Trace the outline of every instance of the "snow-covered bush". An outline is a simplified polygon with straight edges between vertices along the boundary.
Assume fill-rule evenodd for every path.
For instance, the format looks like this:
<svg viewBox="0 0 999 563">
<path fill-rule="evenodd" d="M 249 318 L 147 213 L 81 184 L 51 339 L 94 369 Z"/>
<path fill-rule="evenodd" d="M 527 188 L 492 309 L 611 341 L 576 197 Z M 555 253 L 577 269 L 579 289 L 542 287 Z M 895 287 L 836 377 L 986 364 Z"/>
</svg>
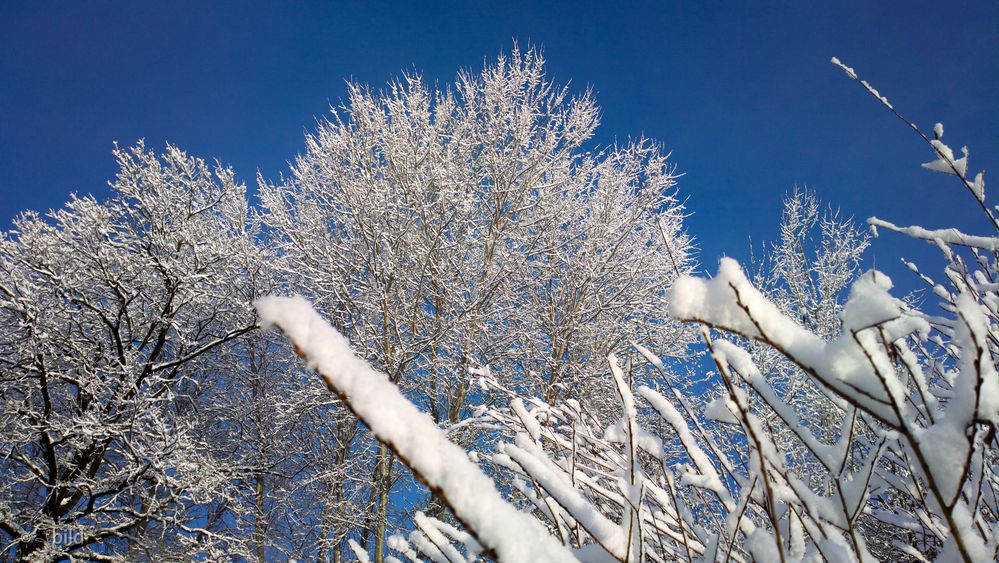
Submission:
<svg viewBox="0 0 999 563">
<path fill-rule="evenodd" d="M 680 278 L 671 293 L 670 316 L 702 326 L 701 337 L 715 365 L 720 393 L 705 409 L 674 383 L 676 378 L 655 354 L 636 344 L 656 376 L 643 378 L 639 369 L 609 356 L 610 378 L 617 392 L 618 416 L 571 398 L 551 403 L 505 386 L 488 367 L 475 368 L 480 386 L 500 399 L 462 424 L 495 429 L 502 438 L 492 453 L 461 452 L 383 376 L 352 355 L 346 342 L 302 301 L 273 299 L 259 303 L 261 317 L 280 326 L 336 393 L 450 508 L 462 530 L 441 519 L 418 514 L 410 537 L 392 536 L 388 545 L 404 558 L 451 562 L 495 558 L 505 561 L 694 561 L 839 561 L 894 560 L 994 561 L 999 550 L 996 427 L 999 422 L 999 382 L 995 359 L 999 344 L 999 234 L 976 236 L 949 229 L 906 228 L 872 217 L 869 225 L 929 241 L 941 251 L 947 263 L 940 282 L 910 265 L 933 289 L 939 311 L 917 308 L 891 295 L 891 280 L 874 270 L 855 278 L 844 306 L 822 312 L 835 320 L 829 332 L 777 305 L 755 287 L 735 260 L 724 259 L 714 279 Z M 817 410 L 797 409 L 778 393 L 755 363 L 747 341 L 780 355 L 813 384 L 837 415 L 835 425 Z M 956 176 L 998 231 L 999 224 L 984 199 L 984 175 L 967 176 L 967 149 L 959 160 L 943 142 L 940 124 L 932 140 L 906 121 L 931 147 L 937 158 L 924 167 Z M 793 436 L 796 455 L 808 457 L 808 464 L 790 463 L 774 435 Z M 474 462 L 486 462 L 511 485 L 504 496 Z M 894 112 L 890 103 L 848 68 L 832 60 Z"/>
</svg>

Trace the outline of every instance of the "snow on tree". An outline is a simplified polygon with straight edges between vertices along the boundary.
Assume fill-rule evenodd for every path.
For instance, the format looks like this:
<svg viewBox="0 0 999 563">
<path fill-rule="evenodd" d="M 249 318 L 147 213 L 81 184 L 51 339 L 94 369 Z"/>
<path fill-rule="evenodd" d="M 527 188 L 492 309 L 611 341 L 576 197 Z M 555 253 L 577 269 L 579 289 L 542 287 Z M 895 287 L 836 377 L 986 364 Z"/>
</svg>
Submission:
<svg viewBox="0 0 999 563">
<path fill-rule="evenodd" d="M 824 209 L 813 190 L 796 188 L 784 200 L 779 240 L 766 248 L 760 263 L 754 263 L 752 281 L 785 314 L 823 339 L 833 338 L 840 330 L 840 317 L 847 290 L 860 273 L 861 258 L 870 241 L 860 228 L 831 208 Z M 831 440 L 837 432 L 844 413 L 832 399 L 792 362 L 774 348 L 751 341 L 742 341 L 753 360 L 776 393 L 798 413 L 799 418 L 810 421 L 813 429 L 821 439 Z M 818 490 L 825 485 L 820 467 L 809 467 L 814 461 L 787 426 L 772 420 L 767 420 L 775 441 L 798 473 L 811 479 L 810 486 Z M 762 416 L 773 418 L 775 413 L 765 411 Z M 701 400 L 711 399 L 712 393 L 707 393 Z"/>
<path fill-rule="evenodd" d="M 298 353 L 321 374 L 328 388 L 339 396 L 346 406 L 370 427 L 376 437 L 396 454 L 421 480 L 453 509 L 455 515 L 474 536 L 478 546 L 492 551 L 495 556 L 508 561 L 522 561 L 537 557 L 547 561 L 573 561 L 570 553 L 530 516 L 518 512 L 505 502 L 488 477 L 467 457 L 462 449 L 448 441 L 433 419 L 409 402 L 385 374 L 375 371 L 368 363 L 353 354 L 346 339 L 317 314 L 309 303 L 301 298 L 268 297 L 257 301 L 257 308 L 263 322 L 276 324 L 294 344 Z"/>
<path fill-rule="evenodd" d="M 102 204 L 90 197 L 76 198 L 45 218 L 29 212 L 16 219 L 14 231 L 0 235 L 0 516 L 0 548 L 4 556 L 32 560 L 54 560 L 68 557 L 101 559 L 148 553 L 240 553 L 242 539 L 212 531 L 211 503 L 227 497 L 225 491 L 239 470 L 209 440 L 197 409 L 203 383 L 213 374 L 211 358 L 221 346 L 255 328 L 246 287 L 237 274 L 253 268 L 254 239 L 247 227 L 248 210 L 244 186 L 236 182 L 232 169 L 210 166 L 172 146 L 159 156 L 141 145 L 116 151 L 119 169 L 112 200 Z"/>
<path fill-rule="evenodd" d="M 172 146 L 159 156 L 142 146 L 116 152 L 120 169 L 110 202 L 81 197 L 45 218 L 27 212 L 0 242 L 0 360 L 3 366 L 0 394 L 0 560 L 46 560 L 65 556 L 113 559 L 218 558 L 231 555 L 264 561 L 276 558 L 317 559 L 338 549 L 367 513 L 362 463 L 350 455 L 360 440 L 360 426 L 325 390 L 312 385 L 308 371 L 289 369 L 285 345 L 274 335 L 257 335 L 251 303 L 260 294 L 274 291 L 279 282 L 248 208 L 244 189 L 228 168 L 213 168 Z"/>
<path fill-rule="evenodd" d="M 358 348 L 358 352 L 430 412 L 436 421 L 453 426 L 468 415 L 469 369 L 478 365 L 509 365 L 501 373 L 552 398 L 591 394 L 596 401 L 608 390 L 596 367 L 608 352 L 630 353 L 624 333 L 662 350 L 681 351 L 690 337 L 662 315 L 670 282 L 689 270 L 691 242 L 682 232 L 682 204 L 675 198 L 675 175 L 657 146 L 645 139 L 601 150 L 587 148 L 598 121 L 598 109 L 588 91 L 577 97 L 547 80 L 540 53 L 515 49 L 478 73 L 463 72 L 448 90 L 433 90 L 417 76 L 406 75 L 380 93 L 351 84 L 347 103 L 307 138 L 305 153 L 296 159 L 290 179 L 261 188 L 264 221 L 289 291 L 308 296 Z M 392 479 L 392 454 L 384 447 L 377 452 L 373 470 L 372 502 L 376 502 L 375 560 L 381 562 Z"/>
<path fill-rule="evenodd" d="M 323 561 L 331 554 L 334 561 L 370 509 L 365 478 L 368 456 L 355 454 L 367 447 L 360 425 L 323 386 L 316 386 L 312 372 L 289 365 L 287 359 L 292 352 L 277 334 L 256 332 L 227 346 L 212 360 L 219 377 L 199 379 L 204 388 L 199 409 L 209 424 L 211 440 L 238 469 L 219 519 L 224 532 L 243 537 L 257 562 L 292 559 L 302 561 Z M 268 276 L 259 290 L 274 289 L 276 282 Z M 274 273 L 262 265 L 265 276 Z"/>
</svg>

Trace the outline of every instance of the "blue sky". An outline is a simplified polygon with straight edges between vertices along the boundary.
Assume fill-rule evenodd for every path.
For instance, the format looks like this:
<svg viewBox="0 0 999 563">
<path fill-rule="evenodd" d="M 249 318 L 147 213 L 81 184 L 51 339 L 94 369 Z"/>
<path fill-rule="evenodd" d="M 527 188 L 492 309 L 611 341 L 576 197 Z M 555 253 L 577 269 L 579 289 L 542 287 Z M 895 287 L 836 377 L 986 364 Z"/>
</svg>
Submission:
<svg viewBox="0 0 999 563">
<path fill-rule="evenodd" d="M 71 192 L 107 195 L 106 183 L 113 175 L 112 141 L 130 144 L 143 137 L 155 148 L 170 140 L 194 154 L 231 164 L 251 187 L 257 171 L 274 179 L 302 148 L 303 133 L 344 95 L 347 78 L 379 86 L 405 69 L 417 69 L 430 81 L 449 82 L 460 68 L 477 68 L 517 40 L 544 47 L 551 76 L 578 89 L 592 86 L 604 111 L 598 144 L 645 134 L 672 150 L 691 213 L 688 227 L 700 243 L 702 264 L 712 272 L 719 254 L 745 258 L 749 242 L 775 238 L 781 197 L 796 184 L 813 186 L 821 198 L 860 220 L 874 213 L 900 223 L 953 226 L 984 233 L 980 212 L 952 179 L 920 170 L 918 164 L 932 159 L 925 145 L 828 62 L 834 54 L 855 68 L 928 132 L 937 120 L 946 124 L 946 142 L 970 146 L 972 168 L 990 168 L 992 185 L 999 176 L 999 9 L 997 2 L 803 2 L 762 4 L 701 2 L 617 3 L 262 3 L 179 2 L 161 3 L 17 3 L 0 0 L 0 224 L 4 230 L 20 210 L 59 207 Z M 895 262 L 895 237 L 878 241 L 871 256 Z"/>
</svg>

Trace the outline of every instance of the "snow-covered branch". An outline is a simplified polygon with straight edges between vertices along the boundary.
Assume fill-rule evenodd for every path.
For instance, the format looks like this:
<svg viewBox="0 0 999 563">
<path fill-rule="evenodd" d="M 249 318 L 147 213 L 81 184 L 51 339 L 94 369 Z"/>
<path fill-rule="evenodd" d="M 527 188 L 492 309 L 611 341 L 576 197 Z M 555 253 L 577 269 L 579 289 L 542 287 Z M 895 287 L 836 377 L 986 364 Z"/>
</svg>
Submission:
<svg viewBox="0 0 999 563">
<path fill-rule="evenodd" d="M 346 339 L 317 314 L 309 303 L 300 297 L 266 297 L 257 301 L 257 309 L 262 321 L 279 327 L 295 345 L 298 352 L 323 378 L 327 385 L 372 431 L 376 438 L 390 447 L 439 498 L 444 501 L 480 544 L 504 561 L 575 561 L 574 557 L 533 518 L 518 511 L 504 500 L 491 480 L 470 460 L 462 449 L 450 442 L 430 417 L 408 401 L 386 375 L 375 370 L 351 351 Z"/>
</svg>

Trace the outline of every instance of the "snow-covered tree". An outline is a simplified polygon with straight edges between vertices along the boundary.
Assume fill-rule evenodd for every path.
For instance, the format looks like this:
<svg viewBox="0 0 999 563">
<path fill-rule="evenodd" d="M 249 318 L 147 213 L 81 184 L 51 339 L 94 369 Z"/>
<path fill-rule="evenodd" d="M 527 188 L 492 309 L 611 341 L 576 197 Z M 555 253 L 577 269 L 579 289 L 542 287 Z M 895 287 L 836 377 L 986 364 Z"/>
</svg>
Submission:
<svg viewBox="0 0 999 563">
<path fill-rule="evenodd" d="M 656 145 L 642 141 L 600 151 L 587 148 L 598 122 L 598 109 L 589 93 L 574 98 L 546 78 L 540 54 L 515 50 L 477 73 L 463 72 L 448 90 L 433 90 L 417 76 L 405 76 L 380 93 L 351 84 L 347 104 L 307 138 L 306 152 L 296 160 L 289 180 L 261 187 L 264 221 L 289 290 L 309 296 L 358 347 L 359 351 L 443 424 L 454 425 L 468 415 L 471 367 L 506 363 L 508 381 L 555 399 L 597 393 L 596 365 L 609 351 L 629 349 L 627 339 L 638 339 L 663 349 L 683 350 L 682 331 L 662 316 L 669 284 L 690 268 L 690 242 L 681 229 L 682 207 L 675 197 L 673 171 Z M 381 562 L 392 477 L 392 454 L 382 446 L 373 465 L 375 560 Z"/>
<path fill-rule="evenodd" d="M 671 281 L 691 270 L 690 241 L 682 232 L 682 208 L 672 198 L 674 178 L 665 159 L 652 144 L 640 142 L 602 154 L 599 160 L 578 165 L 572 184 L 536 203 L 552 223 L 541 229 L 531 228 L 526 231 L 535 248 L 528 260 L 521 288 L 512 294 L 514 344 L 499 356 L 476 358 L 497 369 L 496 373 L 512 380 L 510 374 L 528 374 L 527 384 L 518 387 L 539 394 L 553 404 L 568 398 L 586 399 L 595 409 L 601 400 L 614 403 L 615 390 L 605 376 L 605 357 L 610 353 L 629 354 L 632 350 L 629 341 L 638 341 L 672 355 L 682 355 L 690 337 L 663 316 Z"/>
<path fill-rule="evenodd" d="M 226 533 L 242 538 L 256 561 L 296 559 L 302 561 L 338 561 L 348 538 L 357 531 L 370 508 L 367 504 L 367 456 L 355 454 L 363 451 L 361 425 L 321 386 L 317 386 L 310 372 L 287 365 L 291 351 L 271 334 L 253 333 L 232 343 L 213 358 L 214 377 L 201 376 L 200 414 L 211 442 L 237 470 L 225 500 L 228 506 L 220 524 Z"/>
<path fill-rule="evenodd" d="M 783 313 L 822 338 L 829 339 L 838 334 L 841 324 L 840 317 L 850 286 L 860 274 L 862 256 L 871 241 L 858 226 L 831 208 L 824 209 L 815 192 L 807 188 L 796 188 L 784 198 L 779 241 L 764 247 L 763 257 L 754 266 L 753 282 Z M 824 439 L 832 439 L 837 432 L 843 413 L 821 388 L 779 351 L 769 346 L 751 341 L 743 342 L 774 391 L 796 411 L 801 419 L 810 421 L 813 430 Z M 768 421 L 775 434 L 774 439 L 796 471 L 814 480 L 810 486 L 823 487 L 821 468 L 808 467 L 814 462 L 785 425 Z"/>
<path fill-rule="evenodd" d="M 239 471 L 211 441 L 199 413 L 199 400 L 214 372 L 212 359 L 220 347 L 255 328 L 245 277 L 253 251 L 245 190 L 229 168 L 212 167 L 172 146 L 159 156 L 141 145 L 115 151 L 119 167 L 112 200 L 103 204 L 90 197 L 77 198 L 45 217 L 27 212 L 15 221 L 15 229 L 0 236 L 0 524 L 0 552 L 4 558 L 39 560 L 167 556 L 173 554 L 240 552 L 240 539 L 213 532 L 217 510 L 224 509 L 227 486 Z"/>
<path fill-rule="evenodd" d="M 863 253 L 869 245 L 869 239 L 851 220 L 841 218 L 839 212 L 830 208 L 824 209 L 815 192 L 809 189 L 796 188 L 784 199 L 779 240 L 767 248 L 754 278 L 754 284 L 770 296 L 771 300 L 790 316 L 797 318 L 800 324 L 824 338 L 833 337 L 839 326 L 839 317 L 846 292 L 859 273 Z"/>
</svg>

